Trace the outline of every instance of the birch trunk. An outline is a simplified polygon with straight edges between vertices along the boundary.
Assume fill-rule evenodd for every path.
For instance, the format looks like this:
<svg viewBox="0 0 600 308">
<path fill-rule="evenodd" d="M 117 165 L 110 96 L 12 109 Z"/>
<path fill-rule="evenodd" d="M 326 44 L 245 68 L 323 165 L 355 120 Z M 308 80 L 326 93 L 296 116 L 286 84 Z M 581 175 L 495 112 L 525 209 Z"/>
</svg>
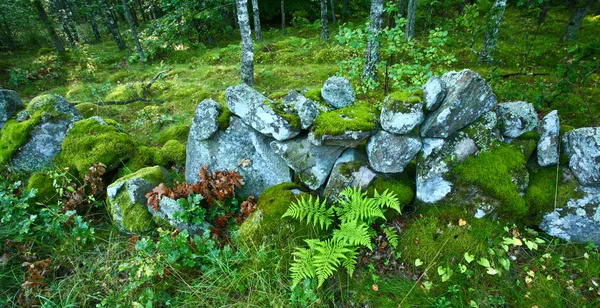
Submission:
<svg viewBox="0 0 600 308">
<path fill-rule="evenodd" d="M 405 17 L 406 11 L 406 0 L 399 0 L 397 1 L 398 5 L 398 17 Z"/>
<path fill-rule="evenodd" d="M 87 15 L 90 22 L 95 39 L 97 42 L 101 40 L 101 35 L 98 29 L 94 14 L 94 10 L 92 6 L 90 5 L 89 0 L 84 0 L 84 4 L 86 8 Z"/>
<path fill-rule="evenodd" d="M 255 37 L 258 42 L 262 42 L 262 37 L 260 19 L 259 13 L 258 0 L 252 0 L 253 15 L 255 32 Z"/>
<path fill-rule="evenodd" d="M 125 50 L 126 48 L 125 44 L 123 42 L 120 37 L 115 20 L 114 21 L 113 16 L 107 4 L 106 0 L 100 0 L 104 10 L 105 14 L 105 23 L 107 28 L 113 37 L 114 40 L 120 50 Z"/>
<path fill-rule="evenodd" d="M 380 61 L 380 40 L 381 30 L 383 23 L 383 11 L 384 5 L 383 0 L 371 0 L 370 18 L 369 33 L 365 58 L 366 58 L 366 64 L 363 73 L 363 82 L 369 80 L 378 81 L 377 66 Z"/>
<path fill-rule="evenodd" d="M 282 19 L 281 23 L 282 35 L 285 36 L 286 34 L 285 21 L 286 23 L 285 16 L 285 9 L 284 0 L 281 0 L 281 13 Z"/>
<path fill-rule="evenodd" d="M 326 41 L 329 40 L 329 30 L 328 26 L 327 9 L 327 0 L 321 0 L 321 13 L 322 33 L 321 38 Z"/>
<path fill-rule="evenodd" d="M 330 0 L 331 11 L 332 19 L 332 23 L 335 24 L 337 23 L 337 19 L 335 13 L 335 0 Z"/>
<path fill-rule="evenodd" d="M 48 18 L 47 14 L 40 0 L 34 0 L 33 3 L 38 13 L 38 15 L 49 35 L 57 52 L 64 53 L 65 51 L 64 47 L 54 28 L 52 24 Z"/>
<path fill-rule="evenodd" d="M 236 0 L 237 10 L 237 16 L 241 35 L 242 43 L 241 70 L 241 77 L 243 82 L 251 86 L 254 82 L 254 51 L 251 33 L 248 11 L 248 5 L 247 0 Z"/>
<path fill-rule="evenodd" d="M 139 41 L 135 25 L 128 6 L 126 0 L 121 0 L 126 19 L 127 19 L 136 47 L 138 53 L 142 62 L 145 62 L 146 59 Z"/>
<path fill-rule="evenodd" d="M 578 6 L 575 10 L 568 23 L 565 29 L 563 36 L 563 41 L 574 41 L 576 38 L 576 34 L 582 23 L 587 13 L 591 6 L 594 2 L 594 0 L 587 0 L 584 5 Z"/>
<path fill-rule="evenodd" d="M 417 0 L 409 0 L 408 3 L 407 19 L 407 23 L 405 29 L 405 41 L 409 41 L 413 39 L 415 35 L 416 14 L 417 6 Z"/>
<path fill-rule="evenodd" d="M 493 57 L 497 47 L 498 35 L 500 28 L 503 16 L 506 6 L 506 0 L 496 0 L 490 12 L 491 17 L 488 23 L 487 30 L 484 41 L 482 50 L 479 54 L 478 60 L 478 64 L 492 65 Z"/>
</svg>

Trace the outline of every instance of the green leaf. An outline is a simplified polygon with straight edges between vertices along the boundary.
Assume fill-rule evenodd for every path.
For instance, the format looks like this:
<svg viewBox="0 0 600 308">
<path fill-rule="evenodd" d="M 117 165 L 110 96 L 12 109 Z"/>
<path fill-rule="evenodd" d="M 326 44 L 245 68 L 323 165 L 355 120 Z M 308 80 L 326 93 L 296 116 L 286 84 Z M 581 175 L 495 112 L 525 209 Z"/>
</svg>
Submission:
<svg viewBox="0 0 600 308">
<path fill-rule="evenodd" d="M 470 254 L 467 252 L 464 253 L 464 258 L 466 262 L 470 264 L 473 260 L 474 260 L 475 256 Z"/>
<path fill-rule="evenodd" d="M 416 259 L 414 263 L 416 267 L 421 267 L 419 266 L 423 265 L 423 263 L 420 259 Z"/>
<path fill-rule="evenodd" d="M 489 267 L 487 268 L 491 267 L 491 265 L 488 259 L 486 258 L 481 258 L 476 262 L 480 265 L 484 267 Z"/>
</svg>

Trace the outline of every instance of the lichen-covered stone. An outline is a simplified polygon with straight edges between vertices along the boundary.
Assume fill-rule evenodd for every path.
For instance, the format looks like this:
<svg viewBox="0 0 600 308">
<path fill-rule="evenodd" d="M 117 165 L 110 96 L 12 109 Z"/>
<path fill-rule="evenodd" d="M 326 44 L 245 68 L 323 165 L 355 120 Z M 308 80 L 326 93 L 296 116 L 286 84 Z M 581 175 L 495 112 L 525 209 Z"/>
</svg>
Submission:
<svg viewBox="0 0 600 308">
<path fill-rule="evenodd" d="M 283 99 L 282 104 L 285 106 L 294 110 L 300 118 L 301 124 L 302 129 L 308 129 L 313 123 L 320 113 L 314 101 L 305 97 L 296 91 L 290 91 Z"/>
<path fill-rule="evenodd" d="M 339 135 L 334 135 L 324 134 L 317 138 L 314 132 L 309 133 L 309 140 L 314 144 L 320 146 L 322 145 L 337 146 L 348 148 L 354 148 L 370 137 L 378 131 L 375 130 L 371 130 L 367 131 L 346 131 Z"/>
<path fill-rule="evenodd" d="M 429 138 L 447 138 L 457 131 L 476 120 L 482 115 L 491 110 L 496 104 L 496 97 L 492 90 L 480 75 L 470 70 L 466 69 L 459 72 L 452 71 L 445 74 L 441 78 L 447 86 L 447 93 L 439 108 L 429 114 L 421 126 L 421 136 Z"/>
<path fill-rule="evenodd" d="M 186 181 L 191 184 L 199 181 L 198 171 L 206 164 L 211 171 L 220 170 L 234 170 L 240 173 L 246 183 L 239 193 L 243 195 L 251 195 L 258 196 L 268 187 L 281 183 L 291 181 L 291 172 L 284 160 L 271 150 L 270 143 L 274 140 L 256 131 L 246 124 L 238 117 L 232 115 L 229 127 L 224 131 L 218 131 L 209 139 L 200 141 L 190 138 L 187 145 L 186 172 Z"/>
<path fill-rule="evenodd" d="M 588 127 L 572 130 L 566 133 L 563 138 L 564 148 L 565 153 L 569 161 L 569 167 L 575 176 L 583 186 L 600 186 L 600 127 Z"/>
<path fill-rule="evenodd" d="M 559 155 L 558 151 L 560 128 L 560 122 L 558 114 L 556 110 L 554 110 L 544 117 L 539 128 L 540 138 L 537 144 L 537 152 L 538 164 L 541 166 L 547 166 L 556 165 L 559 160 Z"/>
<path fill-rule="evenodd" d="M 378 116 L 376 108 L 371 104 L 367 102 L 358 102 L 350 106 L 328 112 L 321 113 L 315 120 L 312 129 L 312 135 L 316 145 L 335 145 L 347 147 L 354 147 L 377 131 L 378 123 Z"/>
<path fill-rule="evenodd" d="M 404 134 L 408 133 L 417 127 L 425 118 L 423 110 L 423 103 L 420 97 L 409 93 L 394 93 L 385 99 L 382 106 L 380 121 L 383 129 L 391 133 L 400 134 Z"/>
<path fill-rule="evenodd" d="M 159 201 L 158 211 L 152 207 L 148 207 L 148 210 L 153 217 L 153 221 L 160 226 L 174 228 L 181 231 L 187 230 L 190 235 L 201 234 L 210 227 L 209 223 L 205 221 L 200 225 L 196 225 L 188 222 L 182 221 L 178 214 L 184 211 L 184 208 L 179 204 L 177 200 L 164 196 Z"/>
<path fill-rule="evenodd" d="M 121 178 L 108 186 L 107 191 L 107 201 L 108 209 L 116 226 L 122 231 L 126 232 L 139 233 L 148 231 L 152 229 L 156 226 L 152 216 L 147 206 L 147 198 L 144 196 L 160 183 L 168 182 L 169 178 L 167 170 L 158 166 L 139 169 L 141 170 Z"/>
<path fill-rule="evenodd" d="M 354 103 L 356 98 L 354 90 L 351 85 L 348 79 L 342 77 L 336 76 L 328 78 L 321 90 L 321 95 L 324 100 L 331 106 L 336 109 L 345 107 Z"/>
<path fill-rule="evenodd" d="M 365 190 L 371 183 L 375 179 L 376 175 L 368 166 L 367 157 L 354 149 L 346 149 L 335 163 L 326 186 L 323 193 L 323 196 L 331 200 L 337 200 L 340 192 L 341 192 L 347 187 L 358 187 Z"/>
<path fill-rule="evenodd" d="M 376 171 L 386 173 L 399 173 L 403 171 L 405 166 L 410 162 L 421 149 L 422 145 L 420 138 L 413 136 L 395 135 L 385 131 L 381 131 L 369 139 L 367 146 L 367 150 L 368 158 L 372 168 Z"/>
<path fill-rule="evenodd" d="M 6 121 L 12 117 L 19 109 L 23 108 L 24 104 L 16 92 L 11 90 L 0 89 L 0 130 L 2 129 Z"/>
<path fill-rule="evenodd" d="M 496 109 L 496 112 L 498 116 L 498 127 L 503 136 L 513 139 L 518 137 L 525 133 L 532 131 L 537 128 L 538 118 L 533 105 L 526 102 L 519 101 L 515 102 L 508 102 L 499 104 Z"/>
<path fill-rule="evenodd" d="M 237 86 L 227 88 L 226 95 L 227 106 L 231 112 L 241 118 L 245 123 L 266 136 L 275 138 L 277 140 L 284 140 L 292 138 L 299 134 L 300 130 L 295 128 L 283 117 L 276 112 L 272 107 L 274 103 L 266 97 L 249 86 L 245 84 L 241 84 Z"/>
<path fill-rule="evenodd" d="M 446 86 L 443 80 L 436 76 L 432 76 L 422 88 L 424 98 L 425 102 L 425 108 L 429 111 L 433 111 L 439 108 L 447 92 Z"/>
<path fill-rule="evenodd" d="M 196 109 L 190 130 L 189 138 L 193 138 L 199 141 L 205 140 L 211 137 L 215 132 L 219 130 L 218 118 L 222 110 L 221 106 L 216 102 L 210 99 L 206 99 L 199 104 Z"/>
<path fill-rule="evenodd" d="M 295 171 L 299 180 L 307 185 L 311 189 L 316 190 L 324 184 L 332 169 L 334 164 L 344 149 L 343 147 L 333 146 L 317 146 L 312 143 L 307 136 L 299 136 L 293 139 L 284 141 L 275 141 L 271 143 L 271 147 L 287 164 L 291 168 Z"/>
</svg>

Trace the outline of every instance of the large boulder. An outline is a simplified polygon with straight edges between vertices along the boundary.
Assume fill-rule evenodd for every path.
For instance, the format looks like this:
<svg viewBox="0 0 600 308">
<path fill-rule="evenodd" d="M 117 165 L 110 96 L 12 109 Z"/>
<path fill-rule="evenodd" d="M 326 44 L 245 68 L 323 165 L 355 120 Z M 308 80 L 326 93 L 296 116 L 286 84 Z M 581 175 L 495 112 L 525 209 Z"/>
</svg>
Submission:
<svg viewBox="0 0 600 308">
<path fill-rule="evenodd" d="M 346 149 L 335 163 L 324 191 L 322 195 L 331 200 L 337 200 L 339 193 L 343 191 L 346 187 L 359 187 L 364 190 L 368 187 L 377 175 L 368 167 L 367 157 L 359 152 L 355 149 Z"/>
<path fill-rule="evenodd" d="M 239 192 L 243 195 L 250 195 L 259 196 L 264 189 L 277 184 L 291 181 L 291 173 L 284 160 L 271 150 L 270 143 L 274 140 L 256 131 L 246 124 L 239 117 L 231 116 L 230 125 L 225 131 L 218 131 L 210 138 L 206 140 L 199 140 L 190 132 L 187 147 L 186 170 L 186 181 L 191 184 L 199 182 L 198 171 L 207 164 L 211 172 L 217 170 L 234 170 L 240 173 L 246 183 Z"/>
<path fill-rule="evenodd" d="M 24 104 L 18 95 L 15 91 L 9 90 L 0 89 L 0 129 L 2 129 L 6 121 L 8 121 L 19 109 L 23 108 Z"/>
<path fill-rule="evenodd" d="M 525 133 L 532 131 L 537 128 L 538 118 L 533 105 L 526 102 L 519 101 L 515 102 L 508 102 L 499 104 L 496 109 L 496 112 L 498 116 L 498 127 L 503 136 L 513 139 L 518 137 Z"/>
<path fill-rule="evenodd" d="M 566 133 L 563 138 L 564 150 L 569 160 L 569 167 L 575 176 L 583 186 L 600 186 L 600 127 L 589 127 L 572 130 Z"/>
<path fill-rule="evenodd" d="M 344 149 L 343 147 L 326 145 L 318 146 L 312 143 L 307 136 L 299 136 L 293 139 L 284 141 L 275 141 L 271 143 L 271 148 L 286 162 L 288 166 L 294 170 L 298 179 L 312 189 L 316 190 L 324 184 L 332 169 L 334 164 Z"/>
<path fill-rule="evenodd" d="M 344 108 L 322 113 L 316 118 L 311 131 L 311 139 L 315 145 L 332 145 L 344 147 L 355 147 L 375 133 L 378 128 L 378 119 L 376 107 L 368 102 L 358 102 Z"/>
<path fill-rule="evenodd" d="M 0 137 L 0 163 L 4 164 L 10 160 L 10 164 L 17 170 L 30 171 L 38 170 L 48 165 L 60 152 L 62 143 L 73 124 L 81 118 L 81 114 L 65 98 L 55 95 L 42 95 L 31 100 L 25 109 L 18 114 L 18 120 L 12 119 L 6 122 Z"/>
<path fill-rule="evenodd" d="M 376 171 L 384 173 L 399 173 L 403 171 L 405 167 L 415 156 L 421 150 L 422 144 L 420 138 L 415 135 L 397 135 L 389 133 L 385 131 L 381 131 L 369 139 L 367 146 L 367 150 L 368 158 L 372 168 Z"/>
<path fill-rule="evenodd" d="M 190 136 L 193 136 L 199 141 L 205 140 L 211 137 L 219 128 L 218 118 L 222 111 L 221 106 L 216 102 L 210 99 L 206 99 L 198 105 L 194 115 L 193 124 L 190 129 Z"/>
<path fill-rule="evenodd" d="M 428 81 L 422 88 L 424 98 L 425 102 L 425 107 L 428 111 L 432 111 L 438 109 L 446 95 L 447 91 L 446 86 L 443 80 L 436 76 L 432 76 Z"/>
<path fill-rule="evenodd" d="M 152 189 L 161 183 L 169 181 L 169 176 L 167 170 L 158 166 L 139 169 L 141 170 L 121 178 L 108 186 L 107 191 L 107 206 L 115 224 L 121 231 L 135 233 L 139 233 L 149 231 L 156 227 L 156 225 L 148 208 L 146 194 L 152 191 Z"/>
<path fill-rule="evenodd" d="M 384 101 L 382 107 L 380 121 L 383 129 L 391 133 L 400 134 L 404 134 L 408 133 L 417 127 L 425 118 L 422 99 L 417 95 L 411 93 L 397 92 L 388 96 Z"/>
<path fill-rule="evenodd" d="M 342 77 L 334 76 L 327 79 L 321 91 L 321 95 L 324 100 L 331 106 L 336 109 L 345 107 L 355 102 L 356 96 L 354 90 L 351 85 L 348 79 Z"/>
<path fill-rule="evenodd" d="M 275 103 L 257 91 L 245 84 L 227 88 L 226 95 L 227 106 L 231 112 L 241 118 L 245 123 L 266 136 L 275 138 L 277 140 L 284 140 L 292 138 L 299 134 L 300 128 L 287 121 L 284 117 L 276 112 L 272 106 L 275 106 Z"/>
<path fill-rule="evenodd" d="M 554 110 L 544 117 L 539 128 L 540 138 L 537 145 L 537 150 L 538 164 L 541 166 L 547 166 L 556 165 L 559 160 L 559 155 L 558 151 L 560 128 L 560 122 L 558 114 L 556 110 Z"/>
<path fill-rule="evenodd" d="M 284 97 L 282 103 L 285 107 L 291 109 L 292 112 L 296 112 L 299 117 L 300 117 L 302 129 L 308 129 L 313 123 L 320 113 L 314 101 L 305 97 L 296 91 L 290 91 L 287 96 Z"/>
<path fill-rule="evenodd" d="M 480 75 L 470 70 L 466 69 L 459 72 L 452 71 L 445 74 L 441 78 L 447 86 L 447 93 L 441 104 L 441 106 L 430 114 L 421 126 L 421 136 L 428 138 L 447 138 L 455 132 L 468 125 L 493 108 L 496 104 L 496 97 L 492 90 Z"/>
</svg>

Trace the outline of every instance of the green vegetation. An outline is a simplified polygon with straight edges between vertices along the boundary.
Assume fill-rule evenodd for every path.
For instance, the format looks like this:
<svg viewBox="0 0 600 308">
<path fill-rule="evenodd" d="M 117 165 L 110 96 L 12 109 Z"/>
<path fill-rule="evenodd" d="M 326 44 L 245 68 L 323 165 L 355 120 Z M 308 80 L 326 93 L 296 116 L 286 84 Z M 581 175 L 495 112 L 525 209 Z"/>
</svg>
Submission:
<svg viewBox="0 0 600 308">
<path fill-rule="evenodd" d="M 378 111 L 373 105 L 366 102 L 356 102 L 353 104 L 343 108 L 321 114 L 316 118 L 312 128 L 312 130 L 316 137 L 319 138 L 325 135 L 329 135 L 336 136 L 341 135 L 348 131 L 370 131 L 376 128 L 378 121 Z"/>
<path fill-rule="evenodd" d="M 36 113 L 28 120 L 21 122 L 17 122 L 16 120 L 12 119 L 6 122 L 3 128 L 0 132 L 0 165 L 6 165 L 18 150 L 22 146 L 29 140 L 29 136 L 31 132 L 40 122 L 42 117 L 41 113 Z"/>
<path fill-rule="evenodd" d="M 421 89 L 413 92 L 393 92 L 385 99 L 383 103 L 383 107 L 396 113 L 401 112 L 405 113 L 410 112 L 412 106 L 416 104 L 422 104 L 422 98 L 423 94 Z"/>
<path fill-rule="evenodd" d="M 409 204 L 414 200 L 415 194 L 415 186 L 414 182 L 408 180 L 400 179 L 388 179 L 381 177 L 377 177 L 371 184 L 367 189 L 367 194 L 372 197 L 376 191 L 382 192 L 387 191 L 394 194 L 398 198 L 398 202 L 401 208 L 402 207 Z"/>
</svg>

